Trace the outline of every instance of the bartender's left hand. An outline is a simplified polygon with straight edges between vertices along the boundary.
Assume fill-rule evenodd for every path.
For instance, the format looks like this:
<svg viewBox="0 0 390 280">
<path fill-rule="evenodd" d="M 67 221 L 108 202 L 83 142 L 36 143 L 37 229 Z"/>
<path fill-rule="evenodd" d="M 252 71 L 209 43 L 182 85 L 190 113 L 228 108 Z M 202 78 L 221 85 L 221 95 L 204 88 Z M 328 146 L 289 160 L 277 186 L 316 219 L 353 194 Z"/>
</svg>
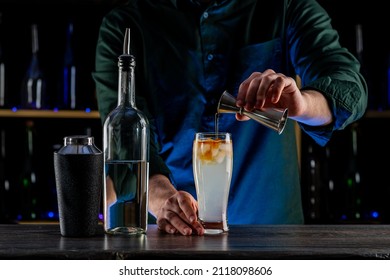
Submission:
<svg viewBox="0 0 390 280">
<path fill-rule="evenodd" d="M 151 212 L 157 219 L 158 229 L 172 234 L 179 233 L 183 235 L 189 235 L 193 234 L 202 235 L 204 234 L 204 229 L 197 217 L 197 202 L 190 193 L 176 190 L 167 177 L 158 174 L 152 176 L 149 180 L 149 207 Z"/>
</svg>

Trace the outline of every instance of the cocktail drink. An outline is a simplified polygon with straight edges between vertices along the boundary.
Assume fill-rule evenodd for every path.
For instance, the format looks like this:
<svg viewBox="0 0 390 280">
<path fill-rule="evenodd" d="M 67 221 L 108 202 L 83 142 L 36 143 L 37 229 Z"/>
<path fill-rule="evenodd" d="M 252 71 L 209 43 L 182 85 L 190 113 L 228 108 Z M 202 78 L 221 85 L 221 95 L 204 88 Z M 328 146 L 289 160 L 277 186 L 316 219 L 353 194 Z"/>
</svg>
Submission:
<svg viewBox="0 0 390 280">
<path fill-rule="evenodd" d="M 205 234 L 214 234 L 228 231 L 227 216 L 227 206 L 231 180 L 233 164 L 233 152 L 231 134 L 226 132 L 212 133 L 204 133 L 200 132 L 196 133 L 193 145 L 193 169 L 198 205 L 198 212 L 199 218 L 205 229 Z"/>
</svg>

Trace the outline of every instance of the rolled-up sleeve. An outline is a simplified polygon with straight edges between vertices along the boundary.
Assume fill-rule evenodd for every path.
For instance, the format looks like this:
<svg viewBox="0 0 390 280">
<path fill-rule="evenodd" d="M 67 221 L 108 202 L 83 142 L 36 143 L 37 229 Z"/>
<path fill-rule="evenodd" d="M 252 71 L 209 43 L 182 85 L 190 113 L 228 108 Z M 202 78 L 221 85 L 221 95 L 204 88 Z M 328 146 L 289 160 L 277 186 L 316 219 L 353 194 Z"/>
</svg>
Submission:
<svg viewBox="0 0 390 280">
<path fill-rule="evenodd" d="M 346 128 L 350 124 L 363 116 L 367 108 L 368 94 L 367 85 L 364 78 L 360 72 L 360 63 L 348 50 L 340 45 L 338 32 L 332 28 L 330 18 L 323 8 L 314 1 L 309 0 L 299 1 L 294 10 L 290 10 L 288 16 L 291 17 L 290 24 L 287 31 L 287 38 L 290 49 L 290 55 L 293 66 L 297 75 L 301 78 L 302 84 L 302 89 L 314 89 L 324 94 L 331 108 L 334 120 L 331 125 L 323 126 L 311 126 L 300 124 L 300 127 L 319 144 L 323 146 L 329 141 L 334 131 Z"/>
</svg>

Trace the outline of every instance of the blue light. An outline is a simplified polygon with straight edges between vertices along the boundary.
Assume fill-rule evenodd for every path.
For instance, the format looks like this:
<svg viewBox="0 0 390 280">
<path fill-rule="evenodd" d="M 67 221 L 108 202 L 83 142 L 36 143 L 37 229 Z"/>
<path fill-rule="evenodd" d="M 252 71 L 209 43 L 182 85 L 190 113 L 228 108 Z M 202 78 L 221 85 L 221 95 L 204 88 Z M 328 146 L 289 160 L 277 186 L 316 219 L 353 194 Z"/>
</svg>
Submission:
<svg viewBox="0 0 390 280">
<path fill-rule="evenodd" d="M 90 108 L 86 108 L 85 111 L 85 112 L 90 113 L 91 111 L 91 109 Z"/>
<path fill-rule="evenodd" d="M 17 111 L 17 107 L 12 107 L 12 111 L 15 112 Z"/>
<path fill-rule="evenodd" d="M 387 105 L 389 105 L 390 103 L 390 66 L 387 71 L 387 83 L 388 81 L 387 85 L 388 97 L 387 95 L 388 99 L 388 103 Z"/>
<path fill-rule="evenodd" d="M 341 217 L 342 220 L 346 220 L 347 219 L 347 215 L 343 214 Z"/>
<path fill-rule="evenodd" d="M 69 75 L 69 70 L 66 66 L 64 69 L 63 77 L 64 81 L 63 96 L 63 100 L 62 100 L 65 106 L 69 106 L 69 99 L 70 91 L 70 87 L 67 81 L 69 81 L 70 77 L 69 79 L 70 73 Z"/>
<path fill-rule="evenodd" d="M 376 219 L 377 218 L 379 217 L 379 213 L 376 211 L 372 211 L 371 214 L 372 217 Z"/>
<path fill-rule="evenodd" d="M 47 213 L 47 215 L 49 218 L 53 218 L 54 217 L 54 213 L 50 211 L 50 212 Z"/>
</svg>

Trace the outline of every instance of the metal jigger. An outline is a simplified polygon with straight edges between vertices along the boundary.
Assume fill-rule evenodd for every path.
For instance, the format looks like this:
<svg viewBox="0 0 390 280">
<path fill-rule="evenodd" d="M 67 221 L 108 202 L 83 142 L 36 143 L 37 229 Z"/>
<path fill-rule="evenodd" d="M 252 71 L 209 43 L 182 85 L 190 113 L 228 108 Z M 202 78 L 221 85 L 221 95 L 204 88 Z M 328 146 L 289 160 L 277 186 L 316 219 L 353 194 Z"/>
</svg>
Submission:
<svg viewBox="0 0 390 280">
<path fill-rule="evenodd" d="M 274 130 L 281 134 L 283 131 L 287 121 L 287 115 L 288 111 L 287 109 L 265 108 L 261 110 L 248 111 L 243 108 L 236 106 L 236 99 L 230 94 L 226 91 L 224 91 L 219 101 L 217 111 L 219 113 L 238 113 L 246 116 Z"/>
</svg>

